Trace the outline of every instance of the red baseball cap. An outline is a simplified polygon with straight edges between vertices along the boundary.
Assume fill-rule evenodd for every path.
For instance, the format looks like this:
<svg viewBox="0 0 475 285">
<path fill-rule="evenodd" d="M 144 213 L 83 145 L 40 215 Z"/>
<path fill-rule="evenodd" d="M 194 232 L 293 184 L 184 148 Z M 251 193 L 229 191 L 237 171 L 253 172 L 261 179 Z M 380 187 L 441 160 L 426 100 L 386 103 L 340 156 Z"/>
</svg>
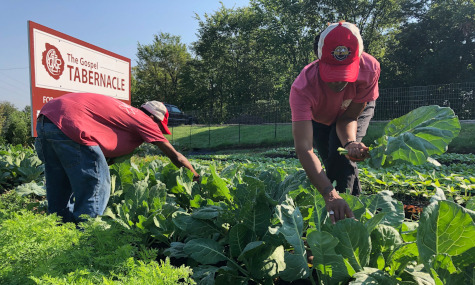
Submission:
<svg viewBox="0 0 475 285">
<path fill-rule="evenodd" d="M 358 28 L 353 24 L 347 22 L 341 21 L 342 22 L 330 24 L 321 34 L 318 44 L 319 73 L 322 80 L 326 82 L 335 82 L 339 81 L 354 82 L 358 79 L 360 57 L 363 51 L 363 42 Z"/>
<path fill-rule="evenodd" d="M 156 101 L 149 101 L 140 106 L 156 117 L 159 121 L 159 123 L 162 129 L 166 134 L 170 135 L 171 133 L 168 127 L 168 123 L 169 113 L 166 107 L 162 102 Z"/>
</svg>

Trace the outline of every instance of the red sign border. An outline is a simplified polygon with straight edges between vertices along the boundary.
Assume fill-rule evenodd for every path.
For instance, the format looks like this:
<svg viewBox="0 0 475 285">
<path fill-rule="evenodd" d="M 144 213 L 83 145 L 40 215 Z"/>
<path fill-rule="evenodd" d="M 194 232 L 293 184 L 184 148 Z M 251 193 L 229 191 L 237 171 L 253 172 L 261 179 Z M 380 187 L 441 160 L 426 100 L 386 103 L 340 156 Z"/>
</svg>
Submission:
<svg viewBox="0 0 475 285">
<path fill-rule="evenodd" d="M 55 30 L 39 24 L 32 21 L 28 21 L 28 44 L 30 68 L 30 89 L 32 132 L 32 136 L 36 136 L 36 117 L 35 113 L 43 107 L 38 108 L 34 102 L 37 97 L 46 96 L 56 98 L 71 92 L 65 91 L 55 90 L 36 87 L 36 77 L 34 65 L 35 56 L 33 30 L 36 29 L 42 31 L 60 38 L 91 49 L 129 63 L 129 100 L 120 100 L 130 105 L 131 103 L 131 59 L 125 57 L 104 49 L 81 40 Z"/>
</svg>

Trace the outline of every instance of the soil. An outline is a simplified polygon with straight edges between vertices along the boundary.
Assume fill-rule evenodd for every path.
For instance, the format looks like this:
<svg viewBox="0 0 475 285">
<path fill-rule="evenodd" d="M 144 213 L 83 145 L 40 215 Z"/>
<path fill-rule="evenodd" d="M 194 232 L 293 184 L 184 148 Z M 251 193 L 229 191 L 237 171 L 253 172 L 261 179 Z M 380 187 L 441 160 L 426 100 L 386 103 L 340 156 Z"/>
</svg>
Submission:
<svg viewBox="0 0 475 285">
<path fill-rule="evenodd" d="M 423 208 L 430 204 L 430 200 L 428 198 L 416 196 L 409 195 L 402 193 L 395 193 L 393 197 L 399 201 L 403 203 L 405 215 L 405 218 L 411 220 L 415 221 L 419 220 L 420 216 L 423 210 Z"/>
</svg>

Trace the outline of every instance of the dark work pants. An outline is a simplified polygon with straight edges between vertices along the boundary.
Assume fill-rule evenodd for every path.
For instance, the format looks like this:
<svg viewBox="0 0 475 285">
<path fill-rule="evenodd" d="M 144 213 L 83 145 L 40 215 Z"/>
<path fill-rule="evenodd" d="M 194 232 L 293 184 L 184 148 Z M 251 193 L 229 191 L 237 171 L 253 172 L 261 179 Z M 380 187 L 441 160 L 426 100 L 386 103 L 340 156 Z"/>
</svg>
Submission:
<svg viewBox="0 0 475 285">
<path fill-rule="evenodd" d="M 352 195 L 359 195 L 361 192 L 361 185 L 358 176 L 358 168 L 356 163 L 351 161 L 337 151 L 338 147 L 343 147 L 337 135 L 336 128 L 336 123 L 329 126 L 312 121 L 313 127 L 314 145 L 318 152 L 325 167 L 326 174 L 332 183 L 336 180 L 336 190 L 341 193 L 345 193 L 348 188 Z M 366 134 L 369 123 L 374 114 L 375 101 L 373 101 L 368 103 L 362 113 L 358 118 L 357 125 L 358 125 L 356 138 L 359 143 L 362 139 Z"/>
</svg>

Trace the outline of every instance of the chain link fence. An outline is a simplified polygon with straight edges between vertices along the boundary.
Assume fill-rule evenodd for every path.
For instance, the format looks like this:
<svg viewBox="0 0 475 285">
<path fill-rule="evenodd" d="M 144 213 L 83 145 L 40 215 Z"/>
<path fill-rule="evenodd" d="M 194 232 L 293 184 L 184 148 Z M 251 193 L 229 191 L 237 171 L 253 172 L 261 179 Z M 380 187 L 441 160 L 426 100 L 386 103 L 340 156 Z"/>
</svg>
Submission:
<svg viewBox="0 0 475 285">
<path fill-rule="evenodd" d="M 377 99 L 374 120 L 383 121 L 391 120 L 399 117 L 421 106 L 434 105 L 452 108 L 460 120 L 475 120 L 475 82 L 468 82 L 466 83 L 459 83 L 439 85 L 406 87 L 381 89 L 379 98 Z M 208 125 L 231 124 L 257 125 L 262 124 L 285 123 L 290 123 L 291 113 L 288 101 L 283 102 L 258 101 L 257 103 L 237 106 L 224 106 L 210 110 L 190 111 L 185 113 L 193 116 L 196 123 Z"/>
<path fill-rule="evenodd" d="M 270 101 L 259 101 L 253 104 L 234 106 L 223 106 L 210 110 L 196 110 L 185 112 L 193 117 L 193 124 L 188 127 L 186 139 L 182 139 L 177 142 L 190 148 L 206 148 L 212 145 L 217 146 L 221 145 L 226 146 L 238 145 L 244 143 L 257 145 L 276 142 L 292 142 L 291 125 L 291 113 L 289 104 L 287 100 L 284 102 Z M 419 107 L 429 105 L 436 105 L 452 108 L 460 120 L 475 120 L 475 82 L 460 83 L 428 86 L 421 86 L 381 89 L 376 105 L 373 121 L 388 121 L 401 116 Z M 225 125 L 228 132 L 221 132 L 217 129 Z M 172 135 L 172 143 L 177 143 Z"/>
<path fill-rule="evenodd" d="M 373 120 L 390 120 L 401 116 L 421 106 L 434 105 L 438 105 L 442 107 L 451 107 L 460 120 L 475 120 L 475 82 L 467 82 L 465 83 L 459 83 L 439 85 L 406 87 L 402 88 L 395 88 L 381 89 L 379 98 L 376 103 L 375 114 Z"/>
</svg>

